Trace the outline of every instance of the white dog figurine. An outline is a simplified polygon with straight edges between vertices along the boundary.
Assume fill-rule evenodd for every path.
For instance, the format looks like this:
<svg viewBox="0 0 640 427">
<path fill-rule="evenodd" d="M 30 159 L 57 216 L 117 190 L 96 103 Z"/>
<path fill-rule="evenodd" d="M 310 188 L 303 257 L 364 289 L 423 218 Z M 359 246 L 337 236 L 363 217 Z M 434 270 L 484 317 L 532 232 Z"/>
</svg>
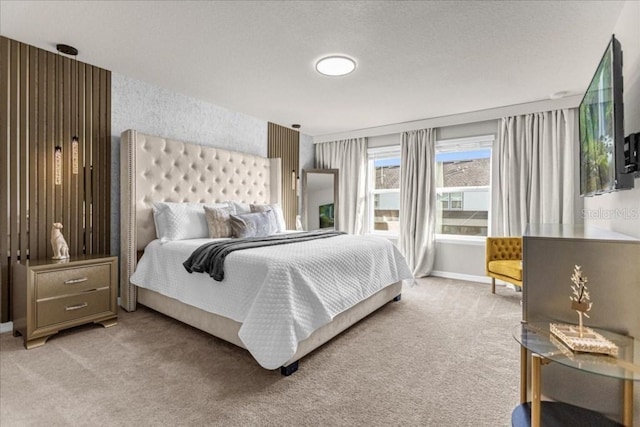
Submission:
<svg viewBox="0 0 640 427">
<path fill-rule="evenodd" d="M 69 252 L 68 245 L 64 238 L 60 230 L 64 227 L 61 223 L 54 223 L 51 232 L 51 243 L 54 255 L 51 259 L 65 259 L 69 258 Z"/>
</svg>

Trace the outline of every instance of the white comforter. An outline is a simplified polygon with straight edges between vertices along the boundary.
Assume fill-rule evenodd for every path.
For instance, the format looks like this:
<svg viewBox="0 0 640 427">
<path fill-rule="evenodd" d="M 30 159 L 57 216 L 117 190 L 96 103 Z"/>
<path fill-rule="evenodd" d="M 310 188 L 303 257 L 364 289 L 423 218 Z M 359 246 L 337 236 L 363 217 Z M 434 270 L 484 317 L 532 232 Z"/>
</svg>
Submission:
<svg viewBox="0 0 640 427">
<path fill-rule="evenodd" d="M 189 274 L 182 264 L 196 248 L 211 239 L 196 239 L 170 242 L 162 244 L 157 239 L 148 245 L 131 280 L 133 284 L 150 289 L 190 305 L 241 322 L 239 337 L 260 365 L 267 369 L 275 369 L 281 366 L 295 354 L 298 344 L 319 328 L 328 323 L 337 315 L 392 283 L 412 277 L 405 260 L 394 245 L 386 239 L 368 236 L 343 235 L 331 238 L 269 247 L 249 249 L 231 253 L 225 260 L 225 279 L 218 283 L 204 273 Z"/>
</svg>

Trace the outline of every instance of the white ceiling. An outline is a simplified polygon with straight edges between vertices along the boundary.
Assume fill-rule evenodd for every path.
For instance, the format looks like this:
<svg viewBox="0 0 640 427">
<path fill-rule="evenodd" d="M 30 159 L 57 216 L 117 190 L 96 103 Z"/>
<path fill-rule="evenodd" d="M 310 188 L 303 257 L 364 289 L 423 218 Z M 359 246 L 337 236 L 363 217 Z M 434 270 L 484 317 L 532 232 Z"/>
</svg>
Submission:
<svg viewBox="0 0 640 427">
<path fill-rule="evenodd" d="M 79 60 L 236 111 L 287 126 L 299 122 L 303 133 L 315 136 L 542 100 L 561 90 L 577 95 L 584 92 L 606 46 L 624 2 L 568 1 L 441 1 L 435 2 L 357 1 L 267 1 L 247 2 L 175 1 L 0 1 L 0 32 L 4 36 L 55 52 L 55 43 L 67 43 L 79 49 Z M 314 72 L 314 64 L 322 55 L 342 53 L 357 59 L 358 70 L 345 77 L 325 77 Z"/>
</svg>

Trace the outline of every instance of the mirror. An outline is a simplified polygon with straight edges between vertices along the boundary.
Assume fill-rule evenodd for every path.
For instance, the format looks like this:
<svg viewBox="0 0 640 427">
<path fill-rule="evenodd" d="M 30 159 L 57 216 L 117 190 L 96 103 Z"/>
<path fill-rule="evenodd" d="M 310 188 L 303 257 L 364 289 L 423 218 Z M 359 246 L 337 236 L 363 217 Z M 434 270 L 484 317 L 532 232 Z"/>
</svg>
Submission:
<svg viewBox="0 0 640 427">
<path fill-rule="evenodd" d="M 338 169 L 311 169 L 309 170 L 303 170 L 302 178 L 303 200 L 303 225 L 305 230 L 330 229 L 338 229 Z"/>
</svg>

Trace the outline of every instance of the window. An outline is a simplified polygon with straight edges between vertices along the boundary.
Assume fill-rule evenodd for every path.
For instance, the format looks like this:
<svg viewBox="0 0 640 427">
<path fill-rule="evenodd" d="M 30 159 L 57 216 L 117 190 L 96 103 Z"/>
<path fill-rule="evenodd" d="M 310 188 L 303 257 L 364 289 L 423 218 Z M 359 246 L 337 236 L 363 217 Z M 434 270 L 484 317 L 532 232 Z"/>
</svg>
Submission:
<svg viewBox="0 0 640 427">
<path fill-rule="evenodd" d="M 446 193 L 437 193 L 437 199 L 439 203 L 439 210 L 462 210 L 463 202 L 463 192 L 450 192 Z"/>
<path fill-rule="evenodd" d="M 399 230 L 399 223 L 400 201 L 399 195 L 400 175 L 400 150 L 398 146 L 391 147 L 373 148 L 368 150 L 368 211 L 367 215 L 368 221 L 368 231 L 372 233 L 397 235 Z"/>
<path fill-rule="evenodd" d="M 485 136 L 452 140 L 444 140 L 436 142 L 436 166 L 437 200 L 436 233 L 440 239 L 445 236 L 488 236 L 490 201 L 491 148 L 494 136 Z"/>
</svg>

